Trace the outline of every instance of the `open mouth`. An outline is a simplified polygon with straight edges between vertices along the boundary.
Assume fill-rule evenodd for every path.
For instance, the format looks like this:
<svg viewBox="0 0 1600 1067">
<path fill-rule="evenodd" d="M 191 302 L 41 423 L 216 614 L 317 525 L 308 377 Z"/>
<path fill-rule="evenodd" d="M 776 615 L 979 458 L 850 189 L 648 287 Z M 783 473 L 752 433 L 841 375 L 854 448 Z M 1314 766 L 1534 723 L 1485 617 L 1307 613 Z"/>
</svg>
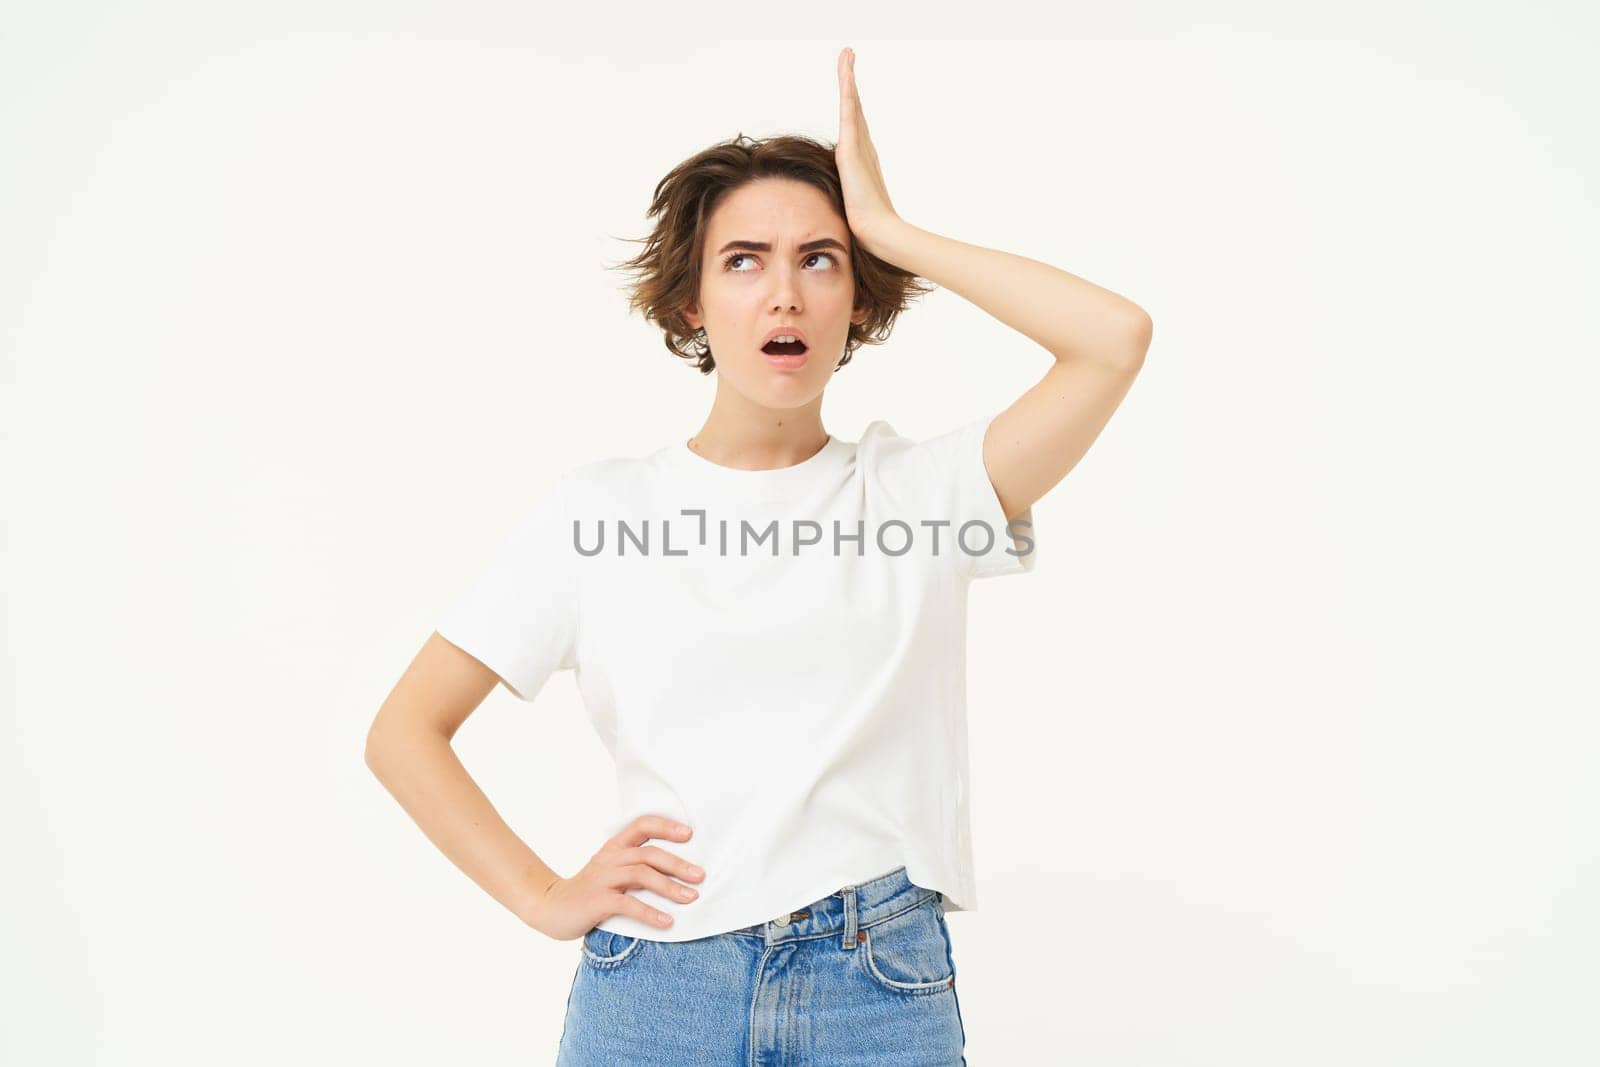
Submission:
<svg viewBox="0 0 1600 1067">
<path fill-rule="evenodd" d="M 800 341 L 787 342 L 775 340 L 763 345 L 762 352 L 771 355 L 798 355 L 807 351 L 806 345 Z"/>
</svg>

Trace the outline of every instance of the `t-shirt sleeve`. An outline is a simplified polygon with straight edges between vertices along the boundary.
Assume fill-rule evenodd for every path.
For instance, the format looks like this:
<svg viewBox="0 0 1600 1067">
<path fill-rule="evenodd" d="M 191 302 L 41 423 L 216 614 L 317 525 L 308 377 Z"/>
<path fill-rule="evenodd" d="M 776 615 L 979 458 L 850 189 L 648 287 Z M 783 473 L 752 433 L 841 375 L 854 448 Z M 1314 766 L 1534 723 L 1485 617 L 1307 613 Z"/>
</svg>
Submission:
<svg viewBox="0 0 1600 1067">
<path fill-rule="evenodd" d="M 440 635 L 493 670 L 508 690 L 523 701 L 532 701 L 555 670 L 575 668 L 578 609 L 576 553 L 571 532 L 570 485 L 563 477 L 528 509 L 474 580 L 447 610 L 435 629 Z"/>
<path fill-rule="evenodd" d="M 990 413 L 915 446 L 923 455 L 932 491 L 942 514 L 929 517 L 950 520 L 940 533 L 939 555 L 947 556 L 959 574 L 972 579 L 1032 571 L 1036 561 L 1032 508 L 1008 522 L 983 460 L 984 436 L 995 415 Z"/>
</svg>

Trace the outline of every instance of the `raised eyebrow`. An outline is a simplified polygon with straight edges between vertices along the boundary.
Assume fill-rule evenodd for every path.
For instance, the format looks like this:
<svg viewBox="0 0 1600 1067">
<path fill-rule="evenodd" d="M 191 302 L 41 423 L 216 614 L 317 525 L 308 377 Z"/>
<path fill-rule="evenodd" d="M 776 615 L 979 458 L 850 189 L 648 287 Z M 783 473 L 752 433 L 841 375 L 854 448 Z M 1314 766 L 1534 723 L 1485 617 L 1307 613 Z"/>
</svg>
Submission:
<svg viewBox="0 0 1600 1067">
<path fill-rule="evenodd" d="M 848 255 L 848 248 L 839 241 L 829 236 L 804 243 L 798 246 L 797 251 L 803 253 L 824 249 L 834 249 Z M 772 250 L 771 243 L 743 240 L 733 240 L 724 245 L 717 254 L 721 255 L 734 250 L 768 252 Z"/>
</svg>

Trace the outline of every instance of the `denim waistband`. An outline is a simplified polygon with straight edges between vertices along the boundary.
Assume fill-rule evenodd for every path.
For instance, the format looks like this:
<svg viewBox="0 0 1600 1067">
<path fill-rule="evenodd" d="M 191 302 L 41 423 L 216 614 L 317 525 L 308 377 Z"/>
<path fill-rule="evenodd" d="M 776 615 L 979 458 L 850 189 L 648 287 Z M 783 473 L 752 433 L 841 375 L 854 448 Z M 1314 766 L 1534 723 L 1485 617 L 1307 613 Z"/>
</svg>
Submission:
<svg viewBox="0 0 1600 1067">
<path fill-rule="evenodd" d="M 828 895 L 771 920 L 729 932 L 763 938 L 768 944 L 828 936 L 839 937 L 841 948 L 852 949 L 861 938 L 860 930 L 939 896 L 939 891 L 918 886 L 910 881 L 903 865 L 862 883 L 844 886 Z"/>
</svg>

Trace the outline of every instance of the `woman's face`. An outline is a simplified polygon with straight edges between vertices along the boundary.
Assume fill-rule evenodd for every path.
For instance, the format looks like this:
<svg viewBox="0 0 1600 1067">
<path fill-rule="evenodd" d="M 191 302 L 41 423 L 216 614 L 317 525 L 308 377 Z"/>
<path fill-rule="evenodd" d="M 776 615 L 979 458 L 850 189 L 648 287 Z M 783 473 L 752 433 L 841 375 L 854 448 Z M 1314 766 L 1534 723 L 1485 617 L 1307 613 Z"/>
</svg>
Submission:
<svg viewBox="0 0 1600 1067">
<path fill-rule="evenodd" d="M 843 354 L 851 323 L 864 321 L 868 309 L 853 307 L 854 290 L 848 226 L 821 190 L 804 182 L 781 177 L 751 181 L 725 195 L 712 214 L 702 255 L 699 301 L 684 314 L 693 328 L 704 327 L 721 380 L 755 403 L 772 408 L 793 408 L 809 402 L 823 392 Z M 791 332 L 805 341 L 804 356 L 787 356 L 762 350 L 771 331 Z"/>
</svg>

